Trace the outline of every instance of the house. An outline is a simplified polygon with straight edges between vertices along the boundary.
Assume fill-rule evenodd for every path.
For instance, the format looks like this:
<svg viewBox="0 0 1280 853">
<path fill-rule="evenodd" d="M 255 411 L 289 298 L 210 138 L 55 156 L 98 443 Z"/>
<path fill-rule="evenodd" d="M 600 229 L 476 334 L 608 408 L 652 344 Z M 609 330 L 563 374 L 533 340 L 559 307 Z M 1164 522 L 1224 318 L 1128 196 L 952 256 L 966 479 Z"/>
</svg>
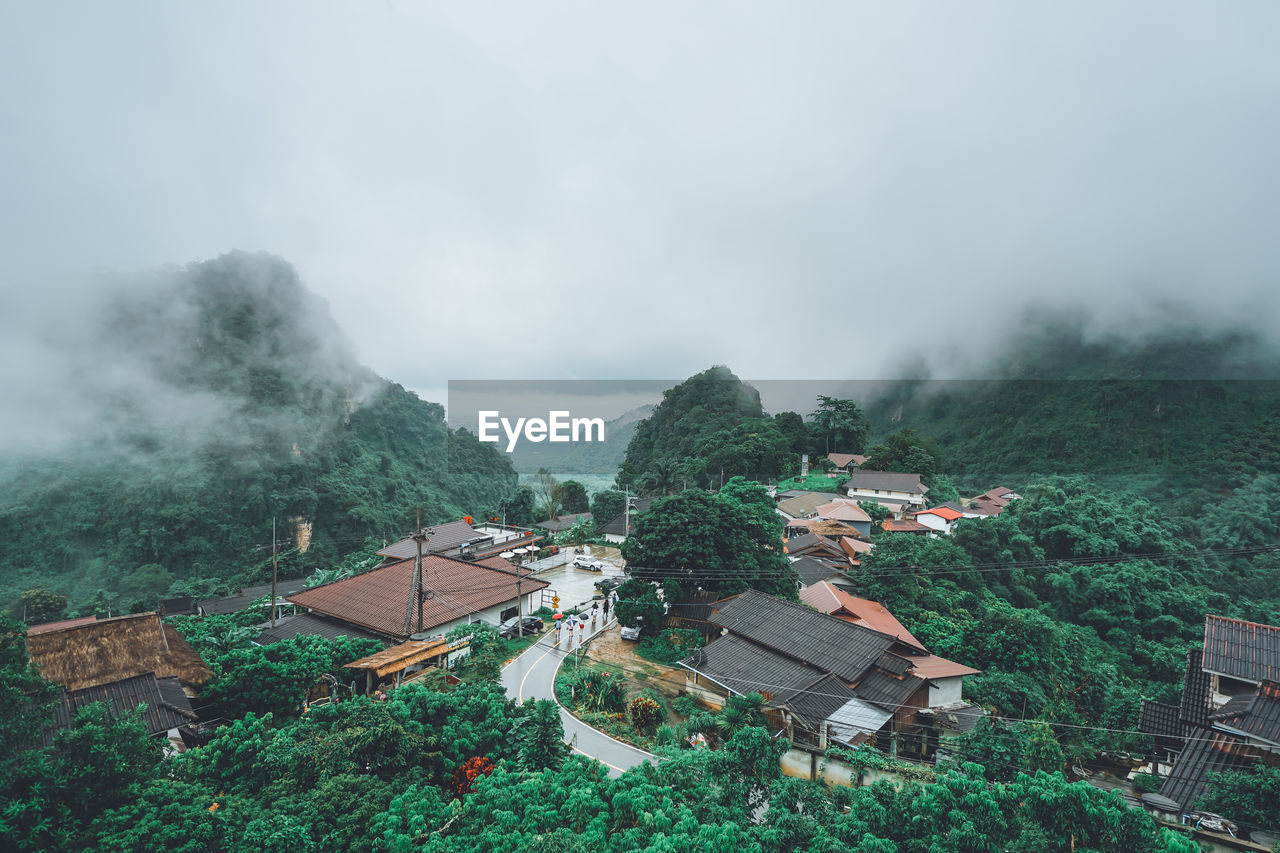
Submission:
<svg viewBox="0 0 1280 853">
<path fill-rule="evenodd" d="M 1261 762 L 1273 766 L 1280 765 L 1280 627 L 1213 615 L 1206 616 L 1204 644 L 1188 653 L 1182 697 L 1178 707 L 1144 700 L 1139 718 L 1139 729 L 1155 736 L 1157 752 L 1152 757 L 1152 769 L 1168 776 L 1159 793 L 1188 811 L 1203 794 L 1212 772 L 1247 768 Z"/>
<path fill-rule="evenodd" d="M 909 533 L 921 535 L 930 535 L 931 529 L 913 518 L 901 520 L 895 519 L 886 519 L 881 522 L 882 530 L 886 533 Z"/>
<path fill-rule="evenodd" d="M 534 526 L 551 534 L 562 533 L 582 521 L 589 521 L 593 518 L 590 512 L 561 515 L 549 520 L 538 523 Z"/>
<path fill-rule="evenodd" d="M 794 558 L 804 556 L 809 556 L 836 564 L 847 564 L 848 560 L 842 548 L 834 541 L 816 533 L 807 533 L 793 537 L 784 542 L 784 550 L 788 556 Z"/>
<path fill-rule="evenodd" d="M 1005 487 L 996 487 L 983 494 L 965 501 L 964 512 L 966 517 L 975 518 L 999 516 L 1007 505 L 1022 496 Z"/>
<path fill-rule="evenodd" d="M 52 747 L 56 732 L 71 726 L 80 708 L 95 702 L 105 703 L 109 716 L 115 718 L 142 708 L 141 718 L 150 736 L 165 736 L 175 750 L 182 743 L 181 728 L 196 722 L 198 718 L 176 675 L 157 678 L 153 671 L 106 683 L 71 691 L 62 688 L 53 707 L 53 719 L 41 734 L 41 746 Z"/>
<path fill-rule="evenodd" d="M 796 494 L 779 501 L 776 507 L 777 512 L 787 521 L 813 518 L 817 517 L 818 508 L 830 503 L 834 495 L 830 493 L 808 491 Z"/>
<path fill-rule="evenodd" d="M 817 610 L 895 637 L 895 643 L 890 650 L 908 660 L 913 674 L 930 682 L 926 706 L 932 708 L 953 708 L 962 702 L 962 684 L 965 677 L 978 674 L 982 671 L 931 654 L 881 603 L 857 597 L 829 582 L 824 581 L 800 590 L 800 600 Z"/>
<path fill-rule="evenodd" d="M 844 522 L 857 530 L 861 538 L 869 539 L 871 534 L 872 520 L 868 513 L 852 501 L 841 499 L 829 502 L 817 508 L 815 512 L 817 518 L 825 520 Z"/>
<path fill-rule="evenodd" d="M 150 673 L 158 678 L 173 677 L 192 690 L 208 681 L 213 674 L 200 656 L 174 628 L 161 622 L 157 613 L 150 612 L 74 624 L 28 633 L 27 646 L 31 660 L 39 666 L 42 677 L 72 691 L 99 686 Z"/>
<path fill-rule="evenodd" d="M 319 613 L 307 612 L 281 619 L 275 626 L 266 628 L 261 631 L 256 642 L 260 645 L 266 645 L 290 639 L 296 636 L 317 636 L 330 640 L 345 636 L 354 639 L 365 639 L 378 641 L 384 645 L 391 645 L 388 638 L 348 623 L 325 616 Z"/>
<path fill-rule="evenodd" d="M 936 533 L 951 535 L 956 521 L 964 517 L 964 509 L 954 504 L 949 502 L 927 509 L 913 511 L 911 514 L 915 520 Z"/>
<path fill-rule="evenodd" d="M 272 584 L 268 583 L 249 587 L 242 588 L 234 595 L 196 601 L 197 613 L 202 616 L 231 614 L 245 610 L 261 600 L 260 607 L 269 609 Z M 277 605 L 277 615 L 286 604 L 284 598 L 305 588 L 306 583 L 305 579 L 281 579 L 276 583 Z M 264 612 L 263 619 L 269 619 L 271 614 Z"/>
<path fill-rule="evenodd" d="M 612 543 L 619 544 L 625 540 L 634 526 L 637 516 L 647 510 L 653 502 L 654 498 L 645 498 L 643 499 L 631 499 L 628 511 L 624 511 L 601 528 L 601 532 L 606 540 Z"/>
<path fill-rule="evenodd" d="M 930 742 L 937 743 L 920 723 L 917 712 L 928 705 L 929 681 L 912 673 L 910 661 L 892 650 L 903 642 L 891 634 L 752 590 L 720 602 L 709 618 L 724 634 L 680 663 L 687 670 L 686 691 L 714 707 L 722 705 L 729 695 L 759 693 L 764 696 L 766 717 L 771 729 L 783 733 L 800 748 L 821 751 L 834 744 L 856 745 L 870 740 L 887 752 L 923 757 Z"/>
<path fill-rule="evenodd" d="M 363 672 L 365 676 L 364 692 L 369 695 L 387 678 L 391 687 L 397 687 L 432 669 L 448 669 L 457 658 L 469 653 L 469 640 L 450 641 L 442 639 L 410 640 L 344 665 L 348 669 Z"/>
<path fill-rule="evenodd" d="M 853 472 L 848 480 L 840 486 L 850 498 L 871 500 L 881 503 L 912 508 L 924 508 L 928 488 L 922 484 L 920 474 L 895 472 L 869 471 L 859 469 Z"/>
<path fill-rule="evenodd" d="M 528 529 L 497 525 L 475 528 L 467 519 L 425 527 L 420 531 L 424 537 L 422 554 L 482 559 L 494 556 L 518 546 L 528 546 L 538 541 L 543 537 Z M 408 536 L 376 552 L 388 563 L 415 557 L 418 552 L 418 545 L 413 536 Z"/>
<path fill-rule="evenodd" d="M 862 558 L 874 549 L 873 543 L 852 537 L 841 537 L 839 541 L 840 546 L 847 556 L 851 564 L 855 566 L 859 565 Z"/>
<path fill-rule="evenodd" d="M 836 471 L 843 473 L 850 473 L 861 465 L 867 461 L 867 456 L 859 454 L 833 453 L 829 453 L 826 457 L 834 466 Z"/>
<path fill-rule="evenodd" d="M 416 559 L 395 561 L 359 575 L 301 591 L 289 597 L 289 601 L 324 617 L 392 640 L 404 641 L 417 632 L 444 633 L 456 626 L 479 621 L 495 625 L 517 614 L 518 605 L 529 614 L 541 605 L 541 592 L 550 584 L 530 577 L 527 569 L 518 569 L 500 557 L 471 561 L 430 554 L 422 559 L 422 590 L 418 607 L 412 600 Z"/>
<path fill-rule="evenodd" d="M 830 579 L 837 578 L 847 582 L 852 581 L 845 572 L 828 562 L 809 556 L 802 556 L 797 559 L 793 560 L 791 564 L 799 576 L 802 588 Z"/>
</svg>

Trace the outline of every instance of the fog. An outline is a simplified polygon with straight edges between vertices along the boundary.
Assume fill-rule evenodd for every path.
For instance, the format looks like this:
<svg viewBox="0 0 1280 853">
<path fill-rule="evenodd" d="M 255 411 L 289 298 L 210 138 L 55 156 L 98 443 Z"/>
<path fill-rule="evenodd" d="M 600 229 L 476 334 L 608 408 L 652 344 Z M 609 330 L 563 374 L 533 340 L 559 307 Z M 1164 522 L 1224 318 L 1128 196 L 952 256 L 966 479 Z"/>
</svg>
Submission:
<svg viewBox="0 0 1280 853">
<path fill-rule="evenodd" d="M 1280 64 L 1274 62 L 1275 4 L 1089 3 L 1050 7 L 1019 3 L 593 4 L 386 4 L 6 4 L 0 12 L 0 109 L 6 132 L 0 135 L 0 244 L 4 258 L 0 441 L 61 442 L 96 419 L 94 388 L 140 388 L 157 415 L 182 411 L 197 425 L 219 398 L 170 400 L 114 348 L 98 350 L 91 331 L 102 296 L 142 287 L 157 267 L 214 258 L 234 248 L 282 256 L 329 307 L 357 357 L 378 372 L 441 402 L 455 379 L 679 379 L 719 362 L 752 379 L 972 376 L 1027 327 L 1027 316 L 1081 316 L 1090 334 L 1131 336 L 1172 321 L 1204 330 L 1239 323 L 1274 335 L 1280 161 L 1274 157 L 1280 109 Z"/>
</svg>

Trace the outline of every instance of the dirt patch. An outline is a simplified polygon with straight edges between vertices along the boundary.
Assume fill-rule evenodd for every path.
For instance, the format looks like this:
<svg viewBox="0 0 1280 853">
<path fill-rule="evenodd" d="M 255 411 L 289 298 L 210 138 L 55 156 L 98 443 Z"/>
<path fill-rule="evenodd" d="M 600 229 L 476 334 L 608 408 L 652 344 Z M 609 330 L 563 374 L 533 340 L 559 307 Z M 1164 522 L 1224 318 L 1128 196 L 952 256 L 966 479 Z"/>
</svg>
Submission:
<svg viewBox="0 0 1280 853">
<path fill-rule="evenodd" d="M 591 662 L 602 664 L 622 673 L 629 681 L 628 700 L 645 689 L 654 689 L 670 700 L 684 692 L 686 680 L 684 670 L 659 664 L 646 660 L 635 653 L 636 642 L 621 639 L 619 626 L 615 624 L 599 634 L 587 645 L 587 657 Z"/>
</svg>

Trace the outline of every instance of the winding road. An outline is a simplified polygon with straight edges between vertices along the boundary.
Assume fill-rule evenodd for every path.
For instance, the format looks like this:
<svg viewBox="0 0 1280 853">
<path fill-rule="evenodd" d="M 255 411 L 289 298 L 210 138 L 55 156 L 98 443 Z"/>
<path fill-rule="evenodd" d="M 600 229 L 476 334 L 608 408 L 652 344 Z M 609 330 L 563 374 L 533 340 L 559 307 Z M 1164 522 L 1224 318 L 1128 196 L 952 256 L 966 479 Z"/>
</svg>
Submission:
<svg viewBox="0 0 1280 853">
<path fill-rule="evenodd" d="M 594 633 L 588 625 L 584 636 L 557 640 L 558 632 L 554 629 L 502 669 L 500 683 L 506 688 L 508 695 L 520 702 L 530 698 L 557 701 L 567 742 L 574 751 L 600 761 L 608 767 L 610 775 L 619 776 L 624 771 L 655 756 L 617 740 L 581 722 L 560 705 L 554 694 L 554 680 L 561 661 L 569 654 L 576 650 Z"/>
</svg>

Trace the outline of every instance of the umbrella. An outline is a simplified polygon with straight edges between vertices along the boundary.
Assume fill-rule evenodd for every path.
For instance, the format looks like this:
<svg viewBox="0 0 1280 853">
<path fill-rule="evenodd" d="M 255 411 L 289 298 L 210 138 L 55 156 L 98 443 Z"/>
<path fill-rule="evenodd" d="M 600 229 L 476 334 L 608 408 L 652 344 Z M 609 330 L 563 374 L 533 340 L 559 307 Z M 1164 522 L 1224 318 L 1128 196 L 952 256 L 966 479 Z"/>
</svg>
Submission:
<svg viewBox="0 0 1280 853">
<path fill-rule="evenodd" d="M 552 616 L 553 620 L 560 620 L 564 618 L 564 615 L 561 613 L 557 613 Z"/>
</svg>

